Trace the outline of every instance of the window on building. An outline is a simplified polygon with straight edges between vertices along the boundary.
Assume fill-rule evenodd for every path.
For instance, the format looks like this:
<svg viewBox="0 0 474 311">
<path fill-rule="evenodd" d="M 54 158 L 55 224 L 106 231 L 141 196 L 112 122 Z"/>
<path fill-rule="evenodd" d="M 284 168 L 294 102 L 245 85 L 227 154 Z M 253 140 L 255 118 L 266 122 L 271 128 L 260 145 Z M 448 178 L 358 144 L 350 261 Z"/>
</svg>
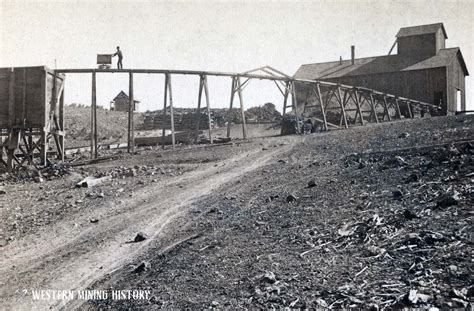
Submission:
<svg viewBox="0 0 474 311">
<path fill-rule="evenodd" d="M 456 89 L 456 111 L 461 111 L 462 109 L 462 91 L 460 89 Z"/>
</svg>

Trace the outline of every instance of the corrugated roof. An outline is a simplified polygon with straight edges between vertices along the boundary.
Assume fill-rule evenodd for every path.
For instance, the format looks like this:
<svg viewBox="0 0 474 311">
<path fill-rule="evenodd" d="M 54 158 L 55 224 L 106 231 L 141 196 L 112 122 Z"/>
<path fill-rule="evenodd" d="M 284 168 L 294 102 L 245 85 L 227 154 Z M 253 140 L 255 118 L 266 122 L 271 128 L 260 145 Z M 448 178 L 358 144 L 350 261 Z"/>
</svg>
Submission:
<svg viewBox="0 0 474 311">
<path fill-rule="evenodd" d="M 418 70 L 448 66 L 457 56 L 466 75 L 468 75 L 468 71 L 461 54 L 459 48 L 451 48 L 449 49 L 441 49 L 437 55 L 427 59 L 423 60 L 407 58 L 406 56 L 396 55 L 362 58 L 354 60 L 354 65 L 351 64 L 351 60 L 342 61 L 342 64 L 338 61 L 322 63 L 308 64 L 302 65 L 294 75 L 295 78 L 306 79 L 328 79 L 346 76 L 355 76 L 382 73 L 402 71 Z"/>
<path fill-rule="evenodd" d="M 446 39 L 448 38 L 444 27 L 443 23 L 434 23 L 436 24 L 422 25 L 410 27 L 404 27 L 400 29 L 396 36 L 398 39 L 398 37 L 402 37 L 420 35 L 434 33 L 438 31 L 441 28 Z"/>
</svg>

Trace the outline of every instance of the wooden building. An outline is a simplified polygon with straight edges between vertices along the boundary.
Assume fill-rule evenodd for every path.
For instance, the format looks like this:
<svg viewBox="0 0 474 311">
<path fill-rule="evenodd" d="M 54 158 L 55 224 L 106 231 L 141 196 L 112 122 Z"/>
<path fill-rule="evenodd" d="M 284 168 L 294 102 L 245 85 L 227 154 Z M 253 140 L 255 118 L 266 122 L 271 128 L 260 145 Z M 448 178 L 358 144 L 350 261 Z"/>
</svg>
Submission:
<svg viewBox="0 0 474 311">
<path fill-rule="evenodd" d="M 294 78 L 305 79 L 315 79 L 368 88 L 395 95 L 434 104 L 443 108 L 438 113 L 442 115 L 452 114 L 456 111 L 466 110 L 465 87 L 465 77 L 469 74 L 459 47 L 446 49 L 445 44 L 447 36 L 443 23 L 427 25 L 401 28 L 396 36 L 397 54 L 393 55 L 359 58 L 355 58 L 355 50 L 352 46 L 352 56 L 350 60 L 308 64 L 302 65 L 295 74 Z M 298 103 L 305 102 L 306 85 L 297 85 Z"/>
<path fill-rule="evenodd" d="M 129 109 L 129 102 L 130 100 L 128 95 L 122 90 L 113 100 L 111 104 L 110 110 L 119 111 L 128 111 Z M 134 111 L 137 111 L 140 101 L 136 100 L 134 100 Z"/>
<path fill-rule="evenodd" d="M 54 152 L 60 159 L 64 159 L 64 82 L 65 78 L 63 74 L 58 74 L 44 66 L 26 67 L 0 68 L 0 168 L 4 167 L 11 171 L 19 168 L 24 165 L 46 165 L 49 154 Z M 56 144 L 49 145 L 52 138 Z M 39 154 L 41 161 L 36 161 Z"/>
</svg>

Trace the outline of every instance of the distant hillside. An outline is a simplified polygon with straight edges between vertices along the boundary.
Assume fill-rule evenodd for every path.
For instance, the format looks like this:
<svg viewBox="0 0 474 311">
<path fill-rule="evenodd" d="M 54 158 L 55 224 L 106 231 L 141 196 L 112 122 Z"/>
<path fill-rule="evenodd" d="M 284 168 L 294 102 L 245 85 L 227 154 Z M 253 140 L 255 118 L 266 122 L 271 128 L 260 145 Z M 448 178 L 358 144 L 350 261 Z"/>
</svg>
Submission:
<svg viewBox="0 0 474 311">
<path fill-rule="evenodd" d="M 67 147 L 80 146 L 84 146 L 89 144 L 90 137 L 91 115 L 91 107 L 86 107 L 76 106 L 65 106 L 65 119 L 66 141 Z M 127 138 L 128 115 L 127 112 L 111 111 L 103 109 L 97 109 L 97 126 L 98 140 L 103 143 L 125 142 Z M 144 113 L 135 113 L 134 120 L 136 126 L 143 123 Z"/>
</svg>

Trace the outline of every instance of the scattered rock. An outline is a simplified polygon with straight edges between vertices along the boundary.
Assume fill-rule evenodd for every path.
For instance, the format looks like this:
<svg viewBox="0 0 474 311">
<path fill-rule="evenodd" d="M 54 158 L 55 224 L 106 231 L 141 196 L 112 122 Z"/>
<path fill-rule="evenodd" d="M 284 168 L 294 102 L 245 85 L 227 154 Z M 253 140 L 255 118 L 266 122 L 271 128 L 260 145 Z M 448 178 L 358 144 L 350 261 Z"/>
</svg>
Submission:
<svg viewBox="0 0 474 311">
<path fill-rule="evenodd" d="M 403 213 L 403 216 L 408 220 L 412 220 L 416 218 L 419 218 L 419 216 L 413 212 L 413 211 L 409 209 L 405 209 Z"/>
<path fill-rule="evenodd" d="M 150 269 L 151 265 L 148 261 L 144 261 L 136 267 L 133 271 L 135 273 L 140 273 L 146 271 Z"/>
<path fill-rule="evenodd" d="M 94 218 L 90 219 L 90 222 L 93 223 L 97 223 L 100 221 L 98 219 Z"/>
<path fill-rule="evenodd" d="M 403 198 L 403 194 L 401 190 L 397 189 L 397 190 L 392 191 L 392 195 L 394 199 L 399 200 L 401 200 Z"/>
<path fill-rule="evenodd" d="M 441 208 L 446 208 L 454 205 L 458 205 L 458 200 L 457 196 L 453 195 L 445 195 L 438 199 L 437 204 L 436 202 L 436 207 Z"/>
<path fill-rule="evenodd" d="M 274 273 L 270 271 L 268 272 L 266 272 L 262 277 L 262 281 L 272 284 L 276 282 L 276 277 Z"/>
<path fill-rule="evenodd" d="M 149 237 L 144 233 L 142 232 L 138 232 L 133 241 L 136 242 L 140 242 L 145 240 Z"/>
<path fill-rule="evenodd" d="M 291 203 L 297 201 L 298 198 L 292 194 L 291 194 L 286 197 L 286 201 L 287 203 Z"/>
<path fill-rule="evenodd" d="M 309 180 L 311 181 L 308 181 L 307 187 L 310 188 L 315 187 L 316 186 L 316 182 L 313 180 Z"/>
<path fill-rule="evenodd" d="M 420 181 L 420 175 L 416 173 L 413 173 L 411 174 L 406 178 L 405 183 L 409 183 L 416 182 Z"/>
<path fill-rule="evenodd" d="M 399 133 L 398 138 L 406 138 L 410 136 L 410 134 L 405 132 L 400 134 Z"/>
</svg>

